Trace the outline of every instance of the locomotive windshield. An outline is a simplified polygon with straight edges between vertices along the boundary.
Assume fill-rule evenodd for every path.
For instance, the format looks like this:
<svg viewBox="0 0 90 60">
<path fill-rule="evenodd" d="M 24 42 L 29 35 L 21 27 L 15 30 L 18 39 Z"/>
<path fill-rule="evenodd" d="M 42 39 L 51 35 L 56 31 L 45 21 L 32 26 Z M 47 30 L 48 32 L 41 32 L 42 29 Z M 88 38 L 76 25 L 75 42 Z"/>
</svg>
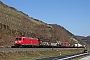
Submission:
<svg viewBox="0 0 90 60">
<path fill-rule="evenodd" d="M 21 40 L 21 38 L 16 38 L 16 40 Z"/>
</svg>

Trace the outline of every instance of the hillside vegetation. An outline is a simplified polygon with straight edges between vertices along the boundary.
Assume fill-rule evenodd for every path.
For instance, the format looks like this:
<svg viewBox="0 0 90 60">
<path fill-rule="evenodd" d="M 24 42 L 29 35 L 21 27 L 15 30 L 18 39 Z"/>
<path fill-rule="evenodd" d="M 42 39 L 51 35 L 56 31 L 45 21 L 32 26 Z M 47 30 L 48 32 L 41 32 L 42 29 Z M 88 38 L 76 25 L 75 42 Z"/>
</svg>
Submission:
<svg viewBox="0 0 90 60">
<path fill-rule="evenodd" d="M 24 35 L 28 37 L 33 37 L 41 39 L 47 39 L 53 41 L 57 40 L 60 41 L 66 41 L 72 44 L 77 43 L 72 39 L 76 39 L 79 43 L 84 44 L 85 44 L 84 42 L 79 39 L 78 39 L 71 33 L 63 27 L 59 25 L 55 24 L 48 24 L 41 21 L 37 19 L 35 19 L 31 17 L 30 17 L 26 14 L 21 11 L 19 11 L 13 7 L 8 6 L 3 3 L 0 1 L 0 46 L 12 46 L 13 44 L 14 39 L 17 35 L 18 36 Z"/>
</svg>

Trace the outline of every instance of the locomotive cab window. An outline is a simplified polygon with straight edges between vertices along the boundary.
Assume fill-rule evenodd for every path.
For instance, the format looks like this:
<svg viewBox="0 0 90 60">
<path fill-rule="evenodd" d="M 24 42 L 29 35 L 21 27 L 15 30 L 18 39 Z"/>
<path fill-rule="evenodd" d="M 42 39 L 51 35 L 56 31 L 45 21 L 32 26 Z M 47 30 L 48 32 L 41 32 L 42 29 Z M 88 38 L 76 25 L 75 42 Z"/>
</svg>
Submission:
<svg viewBox="0 0 90 60">
<path fill-rule="evenodd" d="M 21 40 L 21 38 L 16 38 L 16 40 Z"/>
</svg>

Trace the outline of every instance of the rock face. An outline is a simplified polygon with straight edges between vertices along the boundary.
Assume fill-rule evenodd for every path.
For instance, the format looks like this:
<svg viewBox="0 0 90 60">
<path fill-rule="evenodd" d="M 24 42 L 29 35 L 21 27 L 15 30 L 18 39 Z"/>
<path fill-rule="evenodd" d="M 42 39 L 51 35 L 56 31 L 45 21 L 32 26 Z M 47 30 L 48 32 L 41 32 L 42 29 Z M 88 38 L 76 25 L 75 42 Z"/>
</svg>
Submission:
<svg viewBox="0 0 90 60">
<path fill-rule="evenodd" d="M 3 3 L 0 1 L 0 46 L 4 45 L 7 46 L 9 45 L 10 46 L 12 45 L 15 37 L 18 36 L 24 35 L 28 37 L 32 37 L 36 38 L 35 37 L 40 39 L 44 39 L 44 40 L 48 39 L 52 41 L 58 40 L 59 41 L 66 41 L 70 43 L 72 43 L 70 39 L 72 36 L 76 39 L 76 38 L 73 34 L 68 31 L 63 27 L 59 25 L 55 24 L 48 24 L 41 21 L 37 19 L 35 19 L 31 17 L 30 17 L 26 14 L 21 11 L 19 11 L 13 7 L 8 6 Z M 83 43 L 82 41 L 81 43 Z"/>
</svg>

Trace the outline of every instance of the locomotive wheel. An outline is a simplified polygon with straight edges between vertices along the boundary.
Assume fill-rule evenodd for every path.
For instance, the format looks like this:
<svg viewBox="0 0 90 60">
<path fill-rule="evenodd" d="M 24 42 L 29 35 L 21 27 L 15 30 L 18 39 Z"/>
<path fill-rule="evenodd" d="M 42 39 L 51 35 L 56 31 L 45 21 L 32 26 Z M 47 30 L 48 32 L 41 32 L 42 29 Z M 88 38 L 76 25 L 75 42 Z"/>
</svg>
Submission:
<svg viewBox="0 0 90 60">
<path fill-rule="evenodd" d="M 18 44 L 14 46 L 17 48 L 19 48 L 21 46 Z"/>
</svg>

